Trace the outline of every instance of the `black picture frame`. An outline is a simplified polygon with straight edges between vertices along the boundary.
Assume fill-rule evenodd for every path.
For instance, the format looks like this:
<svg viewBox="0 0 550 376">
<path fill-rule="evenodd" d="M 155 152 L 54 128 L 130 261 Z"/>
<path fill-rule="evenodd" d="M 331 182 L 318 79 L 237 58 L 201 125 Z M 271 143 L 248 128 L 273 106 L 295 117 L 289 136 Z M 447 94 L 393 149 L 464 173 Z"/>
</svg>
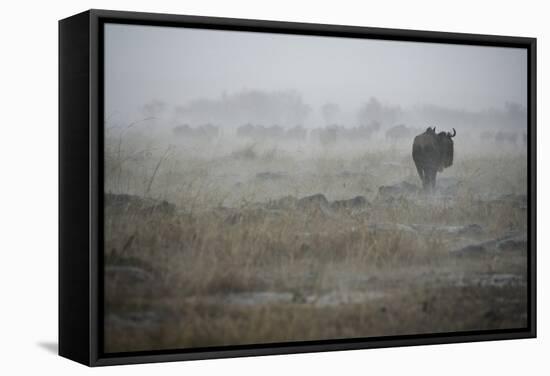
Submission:
<svg viewBox="0 0 550 376">
<path fill-rule="evenodd" d="M 90 366 L 249 356 L 434 344 L 528 338 L 536 338 L 536 39 L 534 38 L 345 26 L 175 15 L 101 10 L 90 10 L 59 21 L 59 355 Z M 527 142 L 528 154 L 528 327 L 521 329 L 499 330 L 434 334 L 266 344 L 128 353 L 106 354 L 102 351 L 103 325 L 102 230 L 103 208 L 103 88 L 103 25 L 107 22 L 148 25 L 185 26 L 196 28 L 356 38 L 526 48 L 528 57 L 528 123 Z"/>
</svg>

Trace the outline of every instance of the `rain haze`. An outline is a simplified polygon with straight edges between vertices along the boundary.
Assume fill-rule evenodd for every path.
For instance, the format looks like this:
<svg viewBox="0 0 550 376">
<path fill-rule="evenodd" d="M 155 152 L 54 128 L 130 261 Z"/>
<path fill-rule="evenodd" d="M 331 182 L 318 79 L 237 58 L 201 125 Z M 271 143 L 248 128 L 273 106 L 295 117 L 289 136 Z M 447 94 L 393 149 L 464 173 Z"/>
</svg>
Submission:
<svg viewBox="0 0 550 376">
<path fill-rule="evenodd" d="M 524 328 L 528 325 L 527 272 L 527 51 L 523 49 L 145 26 L 110 24 L 105 25 L 104 212 L 104 347 L 106 352 L 178 349 L 271 343 Z"/>
<path fill-rule="evenodd" d="M 337 105 L 343 113 L 355 111 L 372 97 L 383 103 L 399 107 L 404 111 L 426 105 L 468 111 L 504 110 L 506 105 L 515 105 L 524 110 L 527 98 L 527 54 L 523 49 L 325 37 L 130 25 L 107 24 L 105 32 L 105 74 L 106 116 L 115 114 L 129 120 L 139 117 L 142 105 L 154 101 L 161 102 L 170 108 L 184 105 L 200 99 L 214 100 L 252 90 L 271 92 L 295 91 L 310 109 L 303 120 L 304 125 L 311 127 L 319 122 L 322 105 L 329 103 Z"/>
</svg>

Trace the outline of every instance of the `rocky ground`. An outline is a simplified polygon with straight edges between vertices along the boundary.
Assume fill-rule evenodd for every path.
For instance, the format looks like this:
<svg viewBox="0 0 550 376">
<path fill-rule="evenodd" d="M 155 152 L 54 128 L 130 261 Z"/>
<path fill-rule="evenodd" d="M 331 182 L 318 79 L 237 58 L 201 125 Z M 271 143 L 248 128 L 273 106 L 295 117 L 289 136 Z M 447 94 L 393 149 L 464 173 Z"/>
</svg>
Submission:
<svg viewBox="0 0 550 376">
<path fill-rule="evenodd" d="M 527 323 L 527 267 L 526 196 L 521 194 L 471 195 L 463 193 L 460 180 L 452 178 L 439 180 L 437 193 L 427 194 L 408 181 L 381 186 L 364 194 L 330 200 L 322 193 L 301 196 L 289 195 L 231 205 L 189 206 L 124 194 L 105 194 L 105 349 L 109 352 L 379 336 L 524 327 Z M 285 178 L 284 174 L 266 172 L 255 174 L 254 179 L 270 182 Z"/>
</svg>

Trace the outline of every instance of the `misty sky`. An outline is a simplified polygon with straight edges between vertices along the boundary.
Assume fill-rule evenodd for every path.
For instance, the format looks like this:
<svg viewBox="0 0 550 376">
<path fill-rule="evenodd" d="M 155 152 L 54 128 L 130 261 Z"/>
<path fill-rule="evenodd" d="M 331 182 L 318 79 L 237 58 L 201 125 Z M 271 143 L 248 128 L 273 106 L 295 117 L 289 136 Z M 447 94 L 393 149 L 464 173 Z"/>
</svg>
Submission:
<svg viewBox="0 0 550 376">
<path fill-rule="evenodd" d="M 493 107 L 502 108 L 505 102 L 517 102 L 525 107 L 527 100 L 527 54 L 525 49 L 502 48 L 325 37 L 191 29 L 171 27 L 107 24 L 105 30 L 105 102 L 106 117 L 113 113 L 130 115 L 150 100 L 158 100 L 173 105 L 180 105 L 197 98 L 219 98 L 224 92 L 233 93 L 246 89 L 273 91 L 294 89 L 300 93 L 306 103 L 316 107 L 328 102 L 338 103 L 342 108 L 352 110 L 374 95 L 383 102 L 408 107 L 420 104 L 434 104 L 458 109 L 477 110 Z"/>
</svg>

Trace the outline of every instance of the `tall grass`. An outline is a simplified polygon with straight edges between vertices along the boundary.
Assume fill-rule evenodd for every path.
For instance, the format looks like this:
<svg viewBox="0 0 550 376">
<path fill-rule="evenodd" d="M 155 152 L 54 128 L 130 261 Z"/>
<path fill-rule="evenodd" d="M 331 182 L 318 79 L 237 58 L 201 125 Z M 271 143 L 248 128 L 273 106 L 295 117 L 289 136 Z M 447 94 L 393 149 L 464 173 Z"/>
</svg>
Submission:
<svg viewBox="0 0 550 376">
<path fill-rule="evenodd" d="M 105 207 L 105 267 L 110 269 L 106 282 L 106 351 L 123 351 L 338 338 L 518 327 L 526 322 L 526 287 L 513 285 L 506 288 L 456 285 L 457 278 L 494 274 L 526 274 L 525 249 L 510 254 L 484 253 L 474 259 L 453 257 L 451 251 L 473 241 L 497 238 L 511 232 L 526 232 L 526 211 L 513 201 L 497 201 L 502 194 L 526 194 L 525 155 L 494 153 L 457 157 L 454 166 L 440 175 L 441 184 L 451 180 L 453 192 L 433 198 L 425 196 L 380 197 L 378 187 L 403 181 L 420 185 L 407 148 L 366 150 L 360 147 L 322 149 L 239 143 L 204 144 L 199 148 L 175 143 L 172 147 L 130 127 L 122 134 L 110 133 L 106 143 L 105 192 L 135 195 L 146 203 L 168 200 L 175 208 L 167 211 L 166 206 L 138 207 L 115 205 Z M 321 192 L 329 201 L 364 196 L 370 202 L 366 207 L 345 209 L 267 205 L 286 196 L 296 199 Z M 230 297 L 259 292 L 287 294 L 288 300 L 247 305 L 233 304 Z M 436 230 L 440 226 L 480 225 L 483 235 L 469 237 Z M 412 225 L 434 225 L 434 231 L 410 231 Z"/>
</svg>

